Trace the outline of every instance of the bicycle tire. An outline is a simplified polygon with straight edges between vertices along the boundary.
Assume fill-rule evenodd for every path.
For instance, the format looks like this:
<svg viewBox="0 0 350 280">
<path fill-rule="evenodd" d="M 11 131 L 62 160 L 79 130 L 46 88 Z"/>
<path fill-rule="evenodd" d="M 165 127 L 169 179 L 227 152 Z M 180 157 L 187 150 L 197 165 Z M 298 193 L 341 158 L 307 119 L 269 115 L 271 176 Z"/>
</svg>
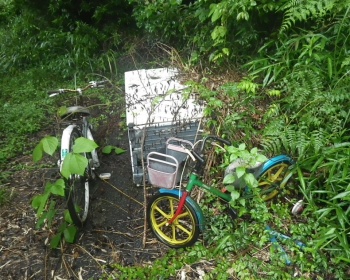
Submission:
<svg viewBox="0 0 350 280">
<path fill-rule="evenodd" d="M 90 169 L 89 164 L 84 172 L 84 176 L 74 174 L 69 177 L 66 181 L 66 191 L 67 207 L 71 218 L 73 222 L 76 226 L 82 227 L 86 220 L 88 215 L 89 203 L 89 189 L 90 185 L 89 180 Z M 73 128 L 70 135 L 69 146 L 69 152 L 72 152 L 74 143 L 77 138 L 82 137 L 81 133 L 77 128 Z M 84 154 L 85 158 L 87 156 Z"/>
<path fill-rule="evenodd" d="M 184 205 L 184 211 L 174 220 L 172 224 L 166 224 L 173 216 L 176 210 L 180 200 L 178 196 L 174 194 L 164 193 L 158 193 L 151 197 L 147 207 L 147 222 L 152 232 L 158 240 L 172 248 L 182 248 L 193 245 L 198 239 L 200 232 L 199 222 L 194 208 L 186 201 Z"/>
<path fill-rule="evenodd" d="M 260 193 L 263 199 L 263 200 L 267 201 L 273 199 L 280 191 L 284 187 L 288 181 L 286 179 L 288 175 L 289 167 L 294 164 L 291 159 L 282 157 L 282 158 L 276 159 L 274 163 L 270 165 L 267 169 L 263 169 L 261 174 L 258 177 L 258 185 L 260 189 Z"/>
</svg>

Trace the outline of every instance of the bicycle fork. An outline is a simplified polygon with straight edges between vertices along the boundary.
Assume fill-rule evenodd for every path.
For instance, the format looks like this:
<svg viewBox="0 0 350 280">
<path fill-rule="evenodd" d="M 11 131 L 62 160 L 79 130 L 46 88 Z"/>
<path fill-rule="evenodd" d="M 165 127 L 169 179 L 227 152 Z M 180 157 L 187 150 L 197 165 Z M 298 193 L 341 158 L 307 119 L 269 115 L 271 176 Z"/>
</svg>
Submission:
<svg viewBox="0 0 350 280">
<path fill-rule="evenodd" d="M 177 218 L 180 214 L 182 214 L 184 207 L 188 194 L 188 192 L 186 191 L 184 191 L 180 199 L 179 204 L 174 215 L 173 216 L 166 224 L 167 226 L 172 224 Z"/>
</svg>

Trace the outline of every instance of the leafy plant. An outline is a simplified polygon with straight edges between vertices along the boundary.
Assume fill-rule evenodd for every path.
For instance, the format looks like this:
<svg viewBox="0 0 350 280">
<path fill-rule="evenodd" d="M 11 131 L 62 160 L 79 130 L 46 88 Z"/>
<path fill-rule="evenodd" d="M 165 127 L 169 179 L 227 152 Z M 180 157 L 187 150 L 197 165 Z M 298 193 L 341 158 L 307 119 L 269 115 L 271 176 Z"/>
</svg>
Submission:
<svg viewBox="0 0 350 280">
<path fill-rule="evenodd" d="M 10 199 L 10 195 L 9 191 L 3 188 L 1 188 L 0 191 L 0 207 L 1 207 L 6 204 L 9 200 Z"/>
<path fill-rule="evenodd" d="M 112 153 L 114 150 L 114 153 L 118 155 L 126 152 L 127 151 L 123 149 L 115 146 L 110 145 L 106 145 L 108 146 L 105 146 L 102 150 L 103 153 L 108 154 Z"/>
<path fill-rule="evenodd" d="M 350 249 L 349 242 L 347 238 L 350 228 L 350 223 L 348 217 L 348 213 L 350 210 L 348 201 L 350 196 L 348 185 L 350 179 L 348 170 L 349 158 L 349 153 L 348 144 L 343 145 L 335 145 L 331 147 L 322 149 L 317 156 L 310 157 L 305 159 L 299 163 L 298 175 L 300 183 L 300 187 L 303 194 L 308 203 L 307 211 L 310 211 L 311 218 L 319 224 L 320 231 L 314 235 L 314 239 L 313 243 L 316 250 L 323 250 L 338 262 L 350 263 Z"/>
<path fill-rule="evenodd" d="M 83 175 L 84 171 L 88 164 L 87 159 L 80 154 L 83 153 L 90 152 L 97 147 L 96 142 L 85 138 L 81 137 L 75 140 L 73 148 L 73 152 L 66 155 L 62 164 L 62 168 L 61 173 L 64 178 L 62 178 L 53 183 L 47 182 L 44 193 L 34 197 L 32 201 L 32 206 L 37 212 L 36 214 L 38 219 L 37 228 L 41 228 L 45 226 L 50 229 L 52 228 L 52 223 L 56 217 L 57 211 L 55 197 L 65 197 L 66 190 L 65 179 L 69 178 L 72 174 L 76 174 Z M 78 230 L 76 226 L 73 223 L 68 211 L 64 210 L 64 220 L 57 230 L 57 233 L 52 238 L 50 244 L 51 248 L 58 248 L 63 238 L 66 242 L 71 243 L 75 241 Z M 37 162 L 42 159 L 44 153 L 48 154 L 52 156 L 55 152 L 58 146 L 58 138 L 51 136 L 45 136 L 35 148 L 33 152 L 33 160 Z"/>
<path fill-rule="evenodd" d="M 214 134 L 224 136 L 232 141 L 240 142 L 244 142 L 248 145 L 257 145 L 259 141 L 259 133 L 258 129 L 263 126 L 262 113 L 262 108 L 257 106 L 263 99 L 257 94 L 259 85 L 255 83 L 249 78 L 245 78 L 238 82 L 226 83 L 214 90 L 209 90 L 205 85 L 201 85 L 190 81 L 188 84 L 193 92 L 200 92 L 200 97 L 205 103 L 204 116 L 208 119 L 207 126 L 212 132 Z"/>
</svg>

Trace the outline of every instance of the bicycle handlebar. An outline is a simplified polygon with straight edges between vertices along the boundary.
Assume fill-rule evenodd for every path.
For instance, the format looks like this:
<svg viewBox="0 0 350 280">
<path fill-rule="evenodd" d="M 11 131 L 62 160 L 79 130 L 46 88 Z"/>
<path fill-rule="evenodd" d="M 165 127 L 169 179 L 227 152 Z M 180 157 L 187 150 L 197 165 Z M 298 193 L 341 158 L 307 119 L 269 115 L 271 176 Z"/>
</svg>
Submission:
<svg viewBox="0 0 350 280">
<path fill-rule="evenodd" d="M 215 142 L 219 142 L 226 145 L 232 145 L 230 144 L 232 143 L 227 140 L 221 138 L 214 135 L 209 135 L 204 138 L 200 152 L 202 154 L 199 154 L 192 149 L 193 150 L 188 150 L 186 147 L 185 150 L 194 161 L 198 160 L 202 165 L 205 161 L 204 157 L 202 155 L 203 152 L 205 147 L 206 142 L 211 139 Z"/>
<path fill-rule="evenodd" d="M 219 142 L 225 145 L 231 145 L 231 142 L 227 141 L 229 140 L 226 140 L 214 135 L 207 135 L 209 136 L 205 137 L 202 143 L 201 149 L 200 152 L 201 150 L 201 154 L 204 150 L 206 142 L 211 139 L 215 142 Z"/>
<path fill-rule="evenodd" d="M 61 94 L 71 92 L 75 92 L 80 94 L 84 91 L 88 89 L 97 88 L 104 88 L 105 84 L 108 83 L 108 80 L 104 80 L 100 81 L 90 81 L 86 86 L 82 88 L 72 89 L 63 89 L 51 90 L 47 92 L 49 95 L 49 97 L 52 97 Z"/>
</svg>

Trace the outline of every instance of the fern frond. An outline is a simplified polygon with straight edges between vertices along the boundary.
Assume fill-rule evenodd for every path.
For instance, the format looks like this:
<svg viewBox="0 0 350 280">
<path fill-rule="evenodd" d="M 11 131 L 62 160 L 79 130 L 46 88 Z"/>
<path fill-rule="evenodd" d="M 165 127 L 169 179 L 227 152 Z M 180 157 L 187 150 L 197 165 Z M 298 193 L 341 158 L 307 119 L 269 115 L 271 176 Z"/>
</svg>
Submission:
<svg viewBox="0 0 350 280">
<path fill-rule="evenodd" d="M 310 18 L 317 17 L 322 17 L 326 15 L 329 11 L 333 9 L 336 1 L 334 0 L 291 0 L 286 2 L 281 9 L 284 11 L 284 19 L 282 23 L 280 32 L 282 33 L 292 27 L 297 21 L 301 22 L 306 21 Z"/>
<path fill-rule="evenodd" d="M 327 135 L 328 135 L 325 131 L 325 130 L 321 128 L 321 129 L 313 131 L 311 134 L 311 140 L 315 153 L 317 153 L 329 143 Z"/>
</svg>

